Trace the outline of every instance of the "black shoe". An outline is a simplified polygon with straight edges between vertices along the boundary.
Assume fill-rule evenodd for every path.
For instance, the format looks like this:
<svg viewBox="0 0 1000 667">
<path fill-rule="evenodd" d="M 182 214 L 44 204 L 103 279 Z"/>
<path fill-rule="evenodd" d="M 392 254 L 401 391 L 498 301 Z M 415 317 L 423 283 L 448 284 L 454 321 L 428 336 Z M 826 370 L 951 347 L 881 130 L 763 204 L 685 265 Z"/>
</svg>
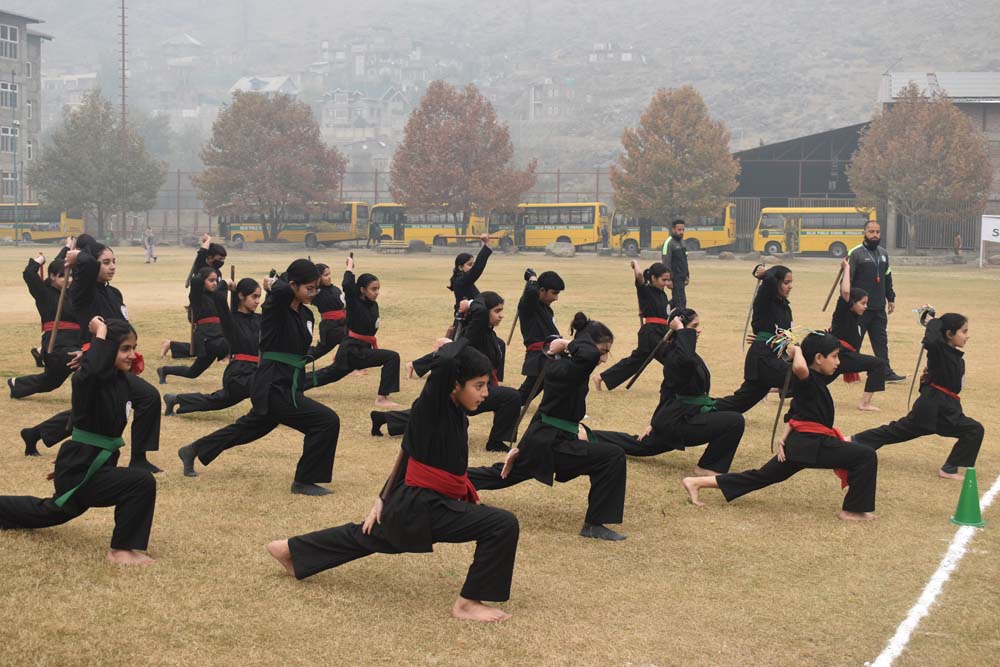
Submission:
<svg viewBox="0 0 1000 667">
<path fill-rule="evenodd" d="M 156 369 L 156 373 L 158 377 L 159 384 L 162 385 L 167 383 L 165 371 L 165 367 L 160 367 Z"/>
<path fill-rule="evenodd" d="M 370 411 L 371 427 L 371 435 L 375 437 L 382 437 L 381 427 L 386 423 L 385 413 L 380 411 Z"/>
<path fill-rule="evenodd" d="M 10 399 L 16 399 L 14 394 L 15 378 L 7 378 L 7 384 L 9 388 L 10 394 Z"/>
<path fill-rule="evenodd" d="M 178 402 L 176 394 L 165 394 L 164 399 L 165 407 L 164 416 L 174 416 L 175 412 L 174 411 L 176 407 Z"/>
<path fill-rule="evenodd" d="M 40 438 L 40 435 L 37 429 L 33 428 L 21 429 L 20 434 L 25 445 L 24 454 L 26 456 L 41 456 L 37 448 L 37 442 Z"/>
<path fill-rule="evenodd" d="M 194 465 L 197 455 L 193 445 L 187 445 L 182 447 L 178 451 L 178 456 L 182 462 L 183 466 L 183 474 L 188 477 L 196 477 L 199 475 L 195 470 Z"/>
<path fill-rule="evenodd" d="M 907 376 L 898 374 L 894 372 L 890 372 L 887 376 L 885 380 L 888 383 L 900 383 L 904 382 Z"/>
<path fill-rule="evenodd" d="M 618 533 L 600 524 L 591 524 L 585 522 L 580 532 L 580 536 L 611 541 L 621 541 L 626 539 L 626 536 Z"/>
<path fill-rule="evenodd" d="M 486 451 L 493 452 L 499 452 L 506 453 L 510 451 L 510 447 L 501 442 L 488 442 L 486 445 Z"/>
<path fill-rule="evenodd" d="M 44 361 L 40 349 L 36 348 L 31 348 L 30 352 L 35 361 L 37 367 L 44 368 Z"/>
<path fill-rule="evenodd" d="M 330 489 L 311 483 L 294 482 L 291 486 L 291 493 L 296 494 L 312 496 L 322 496 L 334 493 Z"/>
<path fill-rule="evenodd" d="M 147 459 L 143 458 L 144 459 L 130 461 L 128 468 L 146 470 L 154 474 L 162 472 L 160 468 L 148 461 Z"/>
</svg>

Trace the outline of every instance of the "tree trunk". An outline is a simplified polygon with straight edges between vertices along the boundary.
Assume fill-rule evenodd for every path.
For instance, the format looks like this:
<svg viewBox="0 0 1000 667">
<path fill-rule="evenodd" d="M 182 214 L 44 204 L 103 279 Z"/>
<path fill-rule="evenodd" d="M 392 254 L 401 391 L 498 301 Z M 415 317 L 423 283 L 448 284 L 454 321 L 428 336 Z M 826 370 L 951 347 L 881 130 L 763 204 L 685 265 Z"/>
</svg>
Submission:
<svg viewBox="0 0 1000 667">
<path fill-rule="evenodd" d="M 104 212 L 102 208 L 98 207 L 96 211 L 97 215 L 97 232 L 96 237 L 103 241 L 104 237 Z"/>
<path fill-rule="evenodd" d="M 907 230 L 907 252 L 906 254 L 910 256 L 915 255 L 916 247 L 916 233 L 915 216 L 911 215 L 904 215 L 904 220 Z"/>
</svg>

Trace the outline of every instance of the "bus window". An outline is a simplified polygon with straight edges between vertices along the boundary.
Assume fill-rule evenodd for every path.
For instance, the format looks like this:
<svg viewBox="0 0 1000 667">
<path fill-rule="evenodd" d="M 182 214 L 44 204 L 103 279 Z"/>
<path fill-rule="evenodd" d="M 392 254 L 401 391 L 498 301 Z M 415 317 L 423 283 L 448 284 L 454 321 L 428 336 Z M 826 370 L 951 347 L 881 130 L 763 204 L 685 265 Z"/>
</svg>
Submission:
<svg viewBox="0 0 1000 667">
<path fill-rule="evenodd" d="M 369 217 L 369 207 L 364 204 L 359 204 L 357 207 L 357 215 L 358 221 L 367 221 Z"/>
<path fill-rule="evenodd" d="M 761 217 L 760 226 L 760 231 L 783 231 L 785 224 L 785 216 L 778 214 L 766 214 Z"/>
</svg>

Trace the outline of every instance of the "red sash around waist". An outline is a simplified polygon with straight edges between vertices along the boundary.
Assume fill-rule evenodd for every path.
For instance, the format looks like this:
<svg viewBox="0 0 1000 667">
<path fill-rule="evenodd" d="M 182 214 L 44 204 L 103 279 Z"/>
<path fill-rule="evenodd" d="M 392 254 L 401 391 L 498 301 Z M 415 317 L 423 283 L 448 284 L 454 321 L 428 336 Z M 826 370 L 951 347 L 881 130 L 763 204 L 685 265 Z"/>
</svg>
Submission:
<svg viewBox="0 0 1000 667">
<path fill-rule="evenodd" d="M 328 311 L 321 313 L 321 320 L 341 320 L 346 319 L 346 311 L 342 309 L 338 310 L 334 310 Z"/>
<path fill-rule="evenodd" d="M 934 388 L 948 396 L 956 400 L 961 401 L 960 396 L 954 392 L 940 385 L 933 383 L 929 383 L 929 387 L 930 386 Z"/>
<path fill-rule="evenodd" d="M 841 431 L 835 428 L 826 426 L 816 422 L 797 420 L 792 419 L 788 422 L 793 431 L 804 433 L 825 435 L 836 438 L 841 441 L 845 440 Z M 845 469 L 833 469 L 834 474 L 841 480 L 841 488 L 846 488 L 848 485 L 848 471 Z"/>
<path fill-rule="evenodd" d="M 215 316 L 216 317 L 208 317 L 202 318 L 196 321 L 196 325 L 215 324 L 221 324 L 221 321 L 219 317 Z"/>
<path fill-rule="evenodd" d="M 455 500 L 461 500 L 475 504 L 479 502 L 479 497 L 467 474 L 457 475 L 448 472 L 422 463 L 411 457 L 407 463 L 407 468 L 405 479 L 406 485 L 429 489 Z"/>
<path fill-rule="evenodd" d="M 86 352 L 90 349 L 91 344 L 88 341 L 81 346 L 81 351 Z"/>
<path fill-rule="evenodd" d="M 376 336 L 371 336 L 360 334 L 350 330 L 348 330 L 348 336 L 362 341 L 367 343 L 371 345 L 374 349 L 378 349 L 378 344 Z"/>
<path fill-rule="evenodd" d="M 855 383 L 860 381 L 860 373 L 857 372 L 843 373 L 843 379 L 845 383 Z M 852 345 L 843 339 L 839 339 L 841 346 L 852 352 L 857 352 L 857 349 Z"/>
<path fill-rule="evenodd" d="M 234 354 L 232 357 L 233 360 L 240 361 L 256 363 L 260 362 L 259 361 L 259 357 L 255 355 L 243 354 Z"/>
<path fill-rule="evenodd" d="M 74 322 L 64 321 L 60 321 L 57 328 L 59 330 L 73 330 L 77 331 L 81 329 L 80 325 Z M 51 332 L 55 326 L 55 321 L 49 321 L 42 324 L 42 332 Z"/>
<path fill-rule="evenodd" d="M 650 324 L 669 325 L 669 321 L 667 319 L 656 317 L 646 317 L 642 319 L 644 324 Z"/>
<path fill-rule="evenodd" d="M 536 343 L 526 344 L 526 351 L 542 351 L 544 347 L 544 342 L 534 342 Z"/>
</svg>

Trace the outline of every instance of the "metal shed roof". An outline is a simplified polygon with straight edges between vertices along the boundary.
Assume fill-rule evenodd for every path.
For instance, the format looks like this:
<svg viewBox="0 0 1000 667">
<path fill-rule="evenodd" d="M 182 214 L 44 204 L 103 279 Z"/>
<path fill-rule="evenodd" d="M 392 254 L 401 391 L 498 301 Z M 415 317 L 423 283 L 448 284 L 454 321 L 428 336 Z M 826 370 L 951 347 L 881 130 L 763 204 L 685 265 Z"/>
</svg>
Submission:
<svg viewBox="0 0 1000 667">
<path fill-rule="evenodd" d="M 1000 72 L 891 72 L 883 76 L 879 91 L 878 102 L 882 104 L 891 103 L 910 82 L 914 82 L 926 93 L 941 92 L 954 101 L 993 103 L 1000 103 Z"/>
</svg>

